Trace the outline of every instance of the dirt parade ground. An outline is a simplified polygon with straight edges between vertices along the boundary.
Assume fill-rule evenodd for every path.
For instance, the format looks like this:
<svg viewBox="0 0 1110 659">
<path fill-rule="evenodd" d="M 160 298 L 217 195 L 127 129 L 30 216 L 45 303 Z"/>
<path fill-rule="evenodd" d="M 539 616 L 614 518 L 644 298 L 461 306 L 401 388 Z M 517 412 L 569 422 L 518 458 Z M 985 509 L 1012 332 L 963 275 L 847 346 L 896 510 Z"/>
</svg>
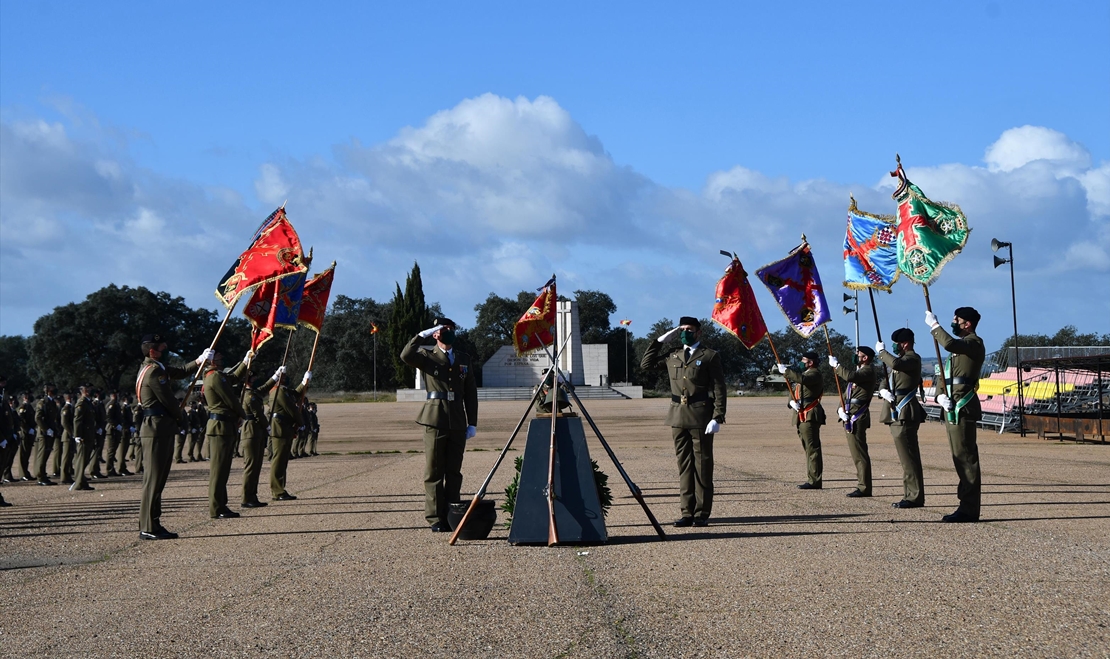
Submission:
<svg viewBox="0 0 1110 659">
<path fill-rule="evenodd" d="M 942 425 L 929 422 L 920 430 L 927 499 L 924 509 L 892 510 L 902 491 L 900 467 L 886 426 L 870 432 L 876 496 L 847 499 L 856 477 L 843 434 L 835 425 L 823 427 L 824 490 L 798 491 L 805 474 L 804 456 L 782 398 L 729 399 L 728 421 L 716 441 L 716 500 L 710 527 L 678 529 L 677 473 L 663 399 L 585 402 L 669 536 L 661 542 L 589 430 L 590 453 L 608 475 L 616 501 L 606 520 L 610 542 L 598 546 L 522 547 L 509 545 L 501 522 L 488 540 L 447 545 L 447 535 L 430 532 L 423 518 L 422 445 L 415 403 L 321 404 L 321 456 L 291 461 L 287 487 L 300 498 L 254 510 L 239 509 L 241 459 L 234 464 L 228 493 L 242 519 L 209 519 L 207 501 L 208 463 L 174 465 L 165 491 L 164 526 L 182 535 L 175 541 L 138 540 L 139 475 L 94 482 L 94 493 L 14 482 L 1 491 L 14 506 L 0 511 L 0 657 L 109 657 L 748 657 L 1110 657 L 1110 445 L 979 432 L 984 482 L 982 523 L 942 524 L 940 517 L 956 508 L 956 477 Z M 464 463 L 464 493 L 473 493 L 487 473 L 527 403 L 485 402 Z M 490 496 L 500 500 L 513 472 L 510 458 L 494 478 Z M 267 464 L 259 494 L 269 500 Z"/>
</svg>

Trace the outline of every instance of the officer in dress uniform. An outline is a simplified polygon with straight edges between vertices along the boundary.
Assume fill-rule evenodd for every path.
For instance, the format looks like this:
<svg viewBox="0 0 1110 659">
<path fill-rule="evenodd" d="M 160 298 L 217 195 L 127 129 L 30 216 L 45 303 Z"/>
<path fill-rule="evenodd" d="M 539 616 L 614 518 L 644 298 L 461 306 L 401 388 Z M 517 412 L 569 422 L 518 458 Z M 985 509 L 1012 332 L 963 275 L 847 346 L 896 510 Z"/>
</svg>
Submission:
<svg viewBox="0 0 1110 659">
<path fill-rule="evenodd" d="M 213 350 L 205 350 L 194 362 L 178 367 L 166 366 L 160 361 L 169 348 L 160 335 L 150 334 L 143 337 L 141 347 L 145 358 L 137 377 L 136 390 L 138 402 L 144 407 L 144 419 L 140 430 L 144 455 L 143 487 L 140 508 L 140 539 L 152 540 L 177 538 L 177 534 L 168 531 L 160 523 L 162 493 L 171 467 L 174 442 L 183 414 L 169 384 L 170 379 L 182 379 L 192 377 L 191 367 L 204 364 L 212 358 Z"/>
<path fill-rule="evenodd" d="M 845 393 L 848 409 L 838 408 L 837 412 L 839 420 L 844 424 L 848 444 L 857 472 L 857 488 L 848 493 L 847 497 L 872 497 L 872 474 L 867 442 L 867 430 L 870 426 L 870 416 L 869 407 L 879 379 L 878 373 L 873 365 L 875 354 L 871 348 L 865 346 L 857 347 L 856 355 L 857 367 L 853 372 L 840 364 L 835 356 L 829 356 L 829 363 L 835 370 L 836 375 L 848 383 Z"/>
<path fill-rule="evenodd" d="M 447 520 L 448 504 L 459 501 L 462 482 L 461 467 L 467 440 L 475 436 L 478 410 L 477 389 L 470 356 L 454 349 L 456 323 L 448 318 L 438 318 L 433 321 L 434 326 L 415 335 L 402 350 L 400 357 L 404 363 L 421 371 L 428 396 L 416 421 L 424 427 L 425 465 L 424 477 L 425 495 L 425 518 L 434 533 L 451 531 Z M 436 340 L 435 347 L 421 347 L 421 343 L 430 337 Z"/>
<path fill-rule="evenodd" d="M 279 383 L 274 392 L 270 407 L 271 429 L 273 448 L 270 473 L 271 494 L 274 501 L 295 500 L 297 497 L 286 490 L 287 468 L 297 430 L 304 423 L 297 400 L 305 390 L 311 378 L 311 371 L 306 371 L 298 388 L 294 391 Z"/>
<path fill-rule="evenodd" d="M 231 368 L 223 369 L 223 356 L 219 351 L 215 354 L 212 362 L 207 365 L 204 377 L 203 392 L 208 415 L 205 432 L 211 457 L 209 491 L 210 517 L 222 519 L 240 517 L 237 513 L 228 508 L 227 482 L 229 477 L 240 422 L 246 415 L 240 400 L 240 379 L 247 371 L 247 363 L 253 355 L 249 350 L 243 361 Z"/>
<path fill-rule="evenodd" d="M 106 417 L 106 445 L 107 449 L 106 468 L 106 475 L 110 477 L 117 477 L 121 475 L 116 469 L 116 460 L 119 456 L 121 468 L 125 467 L 125 455 L 118 456 L 121 441 L 123 434 L 123 415 L 119 399 L 118 392 L 111 391 L 105 407 Z"/>
<path fill-rule="evenodd" d="M 944 522 L 978 522 L 980 517 L 981 491 L 981 478 L 976 434 L 977 422 L 983 418 L 977 392 L 980 373 L 985 357 L 985 345 L 975 332 L 981 315 L 972 307 L 961 307 L 955 310 L 951 327 L 955 338 L 942 328 L 934 314 L 926 311 L 926 323 L 930 326 L 932 335 L 950 355 L 946 361 L 944 371 L 948 395 L 938 395 L 935 400 L 944 410 L 943 414 L 955 468 L 959 478 L 958 492 L 959 505 L 956 511 L 943 517 Z"/>
<path fill-rule="evenodd" d="M 22 473 L 21 481 L 34 481 L 31 471 L 31 457 L 36 437 L 36 430 L 34 402 L 34 398 L 31 393 L 26 391 L 21 394 L 21 402 L 16 411 L 20 429 L 19 462 Z"/>
<path fill-rule="evenodd" d="M 70 491 L 93 490 L 94 488 L 87 484 L 86 466 L 93 457 L 93 452 L 95 448 L 96 424 L 96 414 L 91 397 L 92 389 L 90 385 L 81 385 L 79 389 L 79 396 L 74 408 L 74 442 L 76 446 L 75 452 L 74 481 L 70 487 Z"/>
<path fill-rule="evenodd" d="M 887 353 L 884 342 L 877 342 L 875 349 L 880 359 L 891 369 L 888 382 L 879 392 L 884 402 L 880 418 L 881 423 L 888 425 L 903 469 L 904 494 L 901 500 L 891 505 L 896 508 L 912 508 L 923 507 L 925 500 L 922 465 L 918 437 L 918 430 L 926 415 L 916 396 L 922 382 L 920 357 L 914 350 L 914 333 L 909 328 L 901 328 L 892 333 L 891 338 L 896 354 Z"/>
<path fill-rule="evenodd" d="M 807 460 L 807 481 L 797 486 L 801 489 L 822 489 L 823 481 L 823 461 L 820 437 L 820 426 L 825 424 L 826 416 L 820 402 L 823 392 L 823 378 L 817 367 L 818 357 L 817 352 L 809 351 L 802 355 L 803 372 L 799 373 L 781 364 L 777 364 L 778 371 L 789 381 L 797 384 L 795 397 L 788 404 L 792 411 L 792 420 L 803 446 Z"/>
<path fill-rule="evenodd" d="M 313 402 L 310 407 L 310 414 L 309 419 L 311 435 L 310 433 L 309 454 L 312 456 L 318 456 L 317 445 L 320 428 L 318 417 L 318 408 L 317 403 Z"/>
<path fill-rule="evenodd" d="M 35 417 L 36 435 L 34 455 L 36 460 L 33 469 L 38 485 L 49 486 L 57 484 L 48 478 L 47 466 L 49 455 L 54 445 L 54 439 L 56 435 L 60 437 L 60 416 L 53 385 L 44 385 L 44 396 L 38 400 L 35 406 Z"/>
<path fill-rule="evenodd" d="M 97 388 L 93 392 L 92 404 L 96 417 L 97 426 L 94 439 L 95 445 L 90 461 L 91 467 L 91 479 L 107 479 L 107 474 L 101 472 L 100 465 L 104 462 L 103 453 L 105 442 L 105 431 L 107 427 L 107 416 L 106 407 L 102 399 L 102 392 Z"/>
<path fill-rule="evenodd" d="M 269 426 L 264 405 L 266 394 L 274 387 L 285 371 L 285 365 L 279 367 L 272 377 L 264 383 L 256 385 L 249 376 L 245 380 L 241 403 L 245 412 L 245 418 L 241 430 L 241 449 L 244 455 L 242 508 L 258 508 L 268 505 L 258 500 L 257 489 L 262 466 L 264 449 L 269 440 Z"/>
<path fill-rule="evenodd" d="M 74 483 L 74 459 L 77 445 L 74 440 L 75 434 L 74 417 L 75 413 L 73 393 L 67 392 L 63 397 L 64 401 L 60 411 L 60 418 L 62 429 L 61 437 L 63 452 L 61 463 L 62 484 L 70 485 Z"/>
<path fill-rule="evenodd" d="M 701 323 L 696 317 L 680 317 L 679 325 L 650 342 L 640 366 L 644 370 L 666 367 L 671 387 L 671 403 L 665 423 L 671 427 L 679 473 L 680 507 L 681 517 L 673 523 L 675 527 L 707 526 L 713 507 L 713 473 L 714 465 L 713 440 L 726 416 L 727 392 L 721 360 L 717 352 L 700 345 Z M 677 335 L 684 347 L 664 354 L 663 345 Z"/>
</svg>

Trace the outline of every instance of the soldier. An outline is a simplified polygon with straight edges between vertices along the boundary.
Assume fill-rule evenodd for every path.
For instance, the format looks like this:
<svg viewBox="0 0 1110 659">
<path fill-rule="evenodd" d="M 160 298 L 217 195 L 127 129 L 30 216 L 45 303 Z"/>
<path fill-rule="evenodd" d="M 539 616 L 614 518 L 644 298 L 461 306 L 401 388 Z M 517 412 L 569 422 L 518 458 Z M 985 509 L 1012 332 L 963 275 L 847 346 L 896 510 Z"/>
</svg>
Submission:
<svg viewBox="0 0 1110 659">
<path fill-rule="evenodd" d="M 309 446 L 309 454 L 312 456 L 318 456 L 317 447 L 318 437 L 320 429 L 318 418 L 318 410 L 317 405 L 314 401 L 311 405 L 309 420 L 310 435 Z"/>
<path fill-rule="evenodd" d="M 183 453 L 188 444 L 189 432 L 189 412 L 187 409 L 181 416 L 177 433 L 175 437 L 175 442 L 173 459 L 175 464 L 184 464 Z"/>
<path fill-rule="evenodd" d="M 295 496 L 286 491 L 286 472 L 296 434 L 296 429 L 303 425 L 300 408 L 295 400 L 305 389 L 311 378 L 311 371 L 306 371 L 300 385 L 295 392 L 280 383 L 275 389 L 270 408 L 271 416 L 271 429 L 273 450 L 270 473 L 271 492 L 274 501 L 296 500 Z"/>
<path fill-rule="evenodd" d="M 976 433 L 976 423 L 983 418 L 977 392 L 980 373 L 985 357 L 985 345 L 975 332 L 981 315 L 972 307 L 960 307 L 955 310 L 951 325 L 955 338 L 942 328 L 933 312 L 926 312 L 926 323 L 930 326 L 932 335 L 950 355 L 945 364 L 944 375 L 949 395 L 940 394 L 935 400 L 944 410 L 945 425 L 955 466 L 959 479 L 957 494 L 960 503 L 956 510 L 942 518 L 945 523 L 979 522 L 981 498 L 981 478 Z"/>
<path fill-rule="evenodd" d="M 176 538 L 177 534 L 167 531 L 160 523 L 162 493 L 171 467 L 175 435 L 183 416 L 177 401 L 169 385 L 169 379 L 190 377 L 192 373 L 185 367 L 168 367 L 159 362 L 169 347 L 159 334 L 143 336 L 141 348 L 145 358 L 137 378 L 136 387 L 137 399 L 144 409 L 144 417 L 141 429 L 144 469 L 142 495 L 140 509 L 140 538 L 151 540 Z M 202 365 L 212 358 L 212 350 L 205 350 L 191 365 Z"/>
<path fill-rule="evenodd" d="M 281 365 L 271 378 L 263 384 L 255 386 L 249 375 L 245 380 L 241 403 L 245 413 L 245 418 L 241 431 L 241 444 L 244 456 L 242 508 L 257 508 L 266 506 L 266 502 L 259 502 L 257 495 L 257 488 L 263 460 L 263 451 L 269 439 L 269 428 L 264 407 L 265 396 L 274 386 L 285 372 L 285 367 Z"/>
<path fill-rule="evenodd" d="M 107 413 L 101 390 L 95 389 L 93 395 L 92 404 L 96 415 L 97 425 L 95 440 L 95 447 L 91 459 L 91 478 L 96 479 L 106 479 L 108 475 L 101 472 L 100 465 L 104 462 L 103 451 L 105 444 L 105 431 L 107 427 Z"/>
<path fill-rule="evenodd" d="M 140 434 L 138 429 L 142 426 L 144 416 L 144 412 L 142 407 L 136 399 L 131 405 L 132 411 L 132 425 L 131 430 L 132 442 L 132 452 L 134 463 L 136 467 L 135 474 L 143 474 L 144 470 L 143 453 Z"/>
<path fill-rule="evenodd" d="M 207 419 L 202 416 L 199 401 L 193 400 L 188 407 L 187 446 L 187 453 L 189 457 L 189 462 L 197 462 L 204 461 L 202 451 L 204 440 L 203 432 L 207 423 Z"/>
<path fill-rule="evenodd" d="M 9 448 L 15 444 L 16 438 L 13 428 L 12 417 L 6 394 L 7 379 L 5 375 L 0 375 L 0 472 L 5 474 L 8 466 L 7 459 Z M 10 503 L 5 501 L 0 493 L 0 507 L 10 507 Z M 4 478 L 3 482 L 9 482 L 8 478 Z"/>
<path fill-rule="evenodd" d="M 696 317 L 680 317 L 679 325 L 649 343 L 641 364 L 643 370 L 665 367 L 669 376 L 671 388 L 671 403 L 665 424 L 671 426 L 679 472 L 681 517 L 673 523 L 675 527 L 707 526 L 713 503 L 713 439 L 725 421 L 727 393 L 721 360 L 717 351 L 700 346 L 701 324 Z M 678 335 L 684 348 L 662 355 L 662 345 Z"/>
<path fill-rule="evenodd" d="M 111 391 L 105 408 L 106 416 L 106 423 L 105 427 L 107 452 L 106 467 L 106 475 L 110 477 L 117 477 L 121 475 L 115 470 L 115 464 L 122 436 L 123 424 L 123 416 L 117 391 Z M 125 464 L 121 460 L 121 466 Z"/>
<path fill-rule="evenodd" d="M 6 395 L 2 389 L 6 389 L 6 381 L 0 392 L 0 415 L 7 419 L 7 432 L 0 439 L 6 444 L 0 450 L 0 482 L 9 483 L 14 480 L 11 470 L 19 444 L 19 420 L 15 408 L 14 398 Z"/>
<path fill-rule="evenodd" d="M 128 476 L 133 474 L 127 468 L 127 459 L 131 448 L 132 436 L 134 432 L 134 416 L 129 396 L 125 394 L 120 398 L 121 428 L 120 449 L 119 461 L 120 467 L 119 472 L 121 476 Z"/>
<path fill-rule="evenodd" d="M 60 420 L 62 428 L 61 438 L 63 454 L 61 464 L 62 483 L 66 485 L 74 484 L 74 459 L 77 445 L 74 440 L 75 434 L 74 418 L 75 414 L 74 402 L 72 393 L 66 392 L 63 396 L 64 401 L 60 411 Z"/>
<path fill-rule="evenodd" d="M 21 402 L 16 411 L 20 429 L 19 456 L 19 463 L 23 475 L 20 480 L 28 482 L 34 480 L 31 473 L 31 457 L 35 441 L 36 430 L 34 402 L 34 398 L 31 393 L 26 391 L 21 394 Z"/>
<path fill-rule="evenodd" d="M 921 385 L 921 358 L 914 350 L 914 333 L 909 328 L 901 328 L 892 333 L 891 338 L 897 356 L 888 353 L 883 342 L 877 342 L 875 349 L 879 357 L 891 370 L 888 382 L 879 392 L 884 401 L 880 421 L 889 426 L 903 470 L 904 495 L 901 500 L 891 505 L 896 508 L 912 508 L 923 507 L 925 500 L 923 474 L 918 437 L 918 430 L 926 414 L 915 396 Z"/>
<path fill-rule="evenodd" d="M 428 396 L 416 421 L 424 427 L 425 465 L 424 479 L 425 493 L 425 517 L 433 532 L 446 532 L 451 530 L 447 520 L 448 504 L 459 501 L 462 481 L 461 469 L 467 440 L 475 436 L 478 410 L 477 390 L 469 356 L 454 349 L 456 324 L 448 318 L 438 318 L 433 321 L 434 326 L 419 333 L 410 340 L 399 355 L 403 363 L 421 370 Z M 420 343 L 429 337 L 436 339 L 435 348 L 421 348 Z"/>
<path fill-rule="evenodd" d="M 823 392 L 823 379 L 817 367 L 818 356 L 816 352 L 808 351 L 802 357 L 803 372 L 800 374 L 780 363 L 777 367 L 780 373 L 784 375 L 787 381 L 796 383 L 795 395 L 788 405 L 793 411 L 792 416 L 793 424 L 796 428 L 807 458 L 807 482 L 797 485 L 798 489 L 822 489 L 823 464 L 822 451 L 820 440 L 820 426 L 825 424 L 826 417 L 820 402 Z"/>
<path fill-rule="evenodd" d="M 223 369 L 223 355 L 218 351 L 205 371 L 203 391 L 208 417 L 205 433 L 211 457 L 209 489 L 210 517 L 222 519 L 240 517 L 239 513 L 233 511 L 228 508 L 227 486 L 240 420 L 246 416 L 237 389 L 240 385 L 240 379 L 247 371 L 247 363 L 253 356 L 253 352 L 249 351 L 243 360 L 234 367 Z"/>
<path fill-rule="evenodd" d="M 878 382 L 878 375 L 873 365 L 875 354 L 871 347 L 859 346 L 856 352 L 857 369 L 850 371 L 841 365 L 835 356 L 829 355 L 829 365 L 835 369 L 835 374 L 848 383 L 845 393 L 848 407 L 847 411 L 842 407 L 837 409 L 838 418 L 844 425 L 850 452 L 856 467 L 857 475 L 857 488 L 848 493 L 847 497 L 872 497 L 872 474 L 867 442 L 867 430 L 870 426 L 870 416 L 869 407 Z"/>
<path fill-rule="evenodd" d="M 61 465 L 64 449 L 62 437 L 64 430 L 61 423 L 61 412 L 63 405 L 63 399 L 58 395 L 56 386 L 54 386 L 52 395 L 57 411 L 55 418 L 53 441 L 50 450 L 50 471 L 49 475 L 52 479 L 61 476 Z"/>
<path fill-rule="evenodd" d="M 56 484 L 48 478 L 47 465 L 49 456 L 54 444 L 54 438 L 56 434 L 55 429 L 60 426 L 58 406 L 54 398 L 55 391 L 53 385 L 48 384 L 43 387 L 43 397 L 38 400 L 35 406 L 34 416 L 36 435 L 34 454 L 35 458 L 33 470 L 38 485 L 45 486 L 51 486 Z"/>
<path fill-rule="evenodd" d="M 86 465 L 93 457 L 93 452 L 95 448 L 96 424 L 96 414 L 93 402 L 90 396 L 92 390 L 90 385 L 80 385 L 79 390 L 79 397 L 74 407 L 74 417 L 73 424 L 75 449 L 74 481 L 70 487 L 70 491 L 89 490 L 95 490 L 86 482 Z"/>
<path fill-rule="evenodd" d="M 294 456 L 299 458 L 308 457 L 307 448 L 309 433 L 309 406 L 306 398 L 300 404 L 303 423 L 298 430 L 297 442 L 294 451 Z"/>
</svg>

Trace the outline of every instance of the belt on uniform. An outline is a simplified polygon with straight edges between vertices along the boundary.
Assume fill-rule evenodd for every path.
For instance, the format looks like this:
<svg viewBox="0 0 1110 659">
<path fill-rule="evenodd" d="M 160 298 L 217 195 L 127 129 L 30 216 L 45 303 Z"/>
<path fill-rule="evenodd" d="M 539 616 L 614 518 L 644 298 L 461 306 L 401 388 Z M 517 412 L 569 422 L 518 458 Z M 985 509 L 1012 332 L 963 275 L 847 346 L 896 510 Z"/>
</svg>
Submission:
<svg viewBox="0 0 1110 659">
<path fill-rule="evenodd" d="M 151 406 L 144 409 L 144 417 L 150 417 L 165 416 L 167 413 L 166 409 L 160 403 L 156 403 Z"/>
<path fill-rule="evenodd" d="M 897 396 L 903 396 L 914 393 L 918 390 L 915 388 L 911 388 L 909 389 L 896 389 L 893 393 Z"/>
<path fill-rule="evenodd" d="M 209 420 L 228 421 L 233 421 L 236 419 L 230 415 L 226 415 L 215 413 L 209 413 L 208 416 Z"/>
<path fill-rule="evenodd" d="M 970 385 L 975 383 L 972 378 L 964 377 L 953 377 L 946 379 L 946 383 L 950 385 Z"/>
<path fill-rule="evenodd" d="M 291 422 L 292 420 L 291 418 L 285 415 L 278 413 L 273 413 L 271 418 L 287 422 Z"/>
<path fill-rule="evenodd" d="M 848 402 L 850 408 L 854 404 L 862 405 L 870 403 L 871 398 L 862 399 L 860 398 L 851 398 Z"/>
<path fill-rule="evenodd" d="M 431 400 L 432 399 L 452 401 L 456 400 L 455 399 L 455 392 L 427 392 L 427 399 Z"/>
<path fill-rule="evenodd" d="M 709 393 L 705 392 L 679 396 L 672 395 L 671 398 L 672 402 L 687 405 L 693 403 L 705 401 L 710 399 Z"/>
</svg>

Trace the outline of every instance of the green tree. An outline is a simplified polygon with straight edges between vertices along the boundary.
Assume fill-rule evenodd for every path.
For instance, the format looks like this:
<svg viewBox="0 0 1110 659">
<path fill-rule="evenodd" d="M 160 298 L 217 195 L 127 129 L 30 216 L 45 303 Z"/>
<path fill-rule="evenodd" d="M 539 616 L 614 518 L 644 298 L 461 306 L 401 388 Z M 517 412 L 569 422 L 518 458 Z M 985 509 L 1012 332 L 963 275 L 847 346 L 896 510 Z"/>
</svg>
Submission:
<svg viewBox="0 0 1110 659">
<path fill-rule="evenodd" d="M 578 319 L 583 344 L 606 343 L 611 330 L 610 317 L 616 310 L 616 305 L 608 294 L 599 291 L 585 290 L 577 290 L 573 293 L 578 304 Z"/>
<path fill-rule="evenodd" d="M 469 339 L 474 346 L 476 361 L 480 364 L 492 357 L 502 346 L 511 345 L 515 324 L 535 300 L 537 294 L 526 291 L 520 291 L 515 300 L 498 296 L 491 291 L 485 301 L 475 306 L 476 320 L 474 328 L 468 332 Z"/>
<path fill-rule="evenodd" d="M 402 362 L 400 358 L 400 352 L 412 337 L 424 329 L 428 328 L 432 320 L 425 300 L 419 266 L 415 261 L 413 268 L 406 280 L 406 285 L 403 294 L 398 283 L 391 305 L 391 313 L 388 331 L 390 356 L 394 365 L 394 383 L 401 387 L 411 387 L 415 379 L 415 370 Z"/>
<path fill-rule="evenodd" d="M 7 377 L 6 393 L 9 394 L 30 389 L 34 383 L 29 373 L 29 357 L 27 345 L 28 341 L 26 337 L 15 335 L 11 336 L 0 336 L 0 375 Z"/>
</svg>

